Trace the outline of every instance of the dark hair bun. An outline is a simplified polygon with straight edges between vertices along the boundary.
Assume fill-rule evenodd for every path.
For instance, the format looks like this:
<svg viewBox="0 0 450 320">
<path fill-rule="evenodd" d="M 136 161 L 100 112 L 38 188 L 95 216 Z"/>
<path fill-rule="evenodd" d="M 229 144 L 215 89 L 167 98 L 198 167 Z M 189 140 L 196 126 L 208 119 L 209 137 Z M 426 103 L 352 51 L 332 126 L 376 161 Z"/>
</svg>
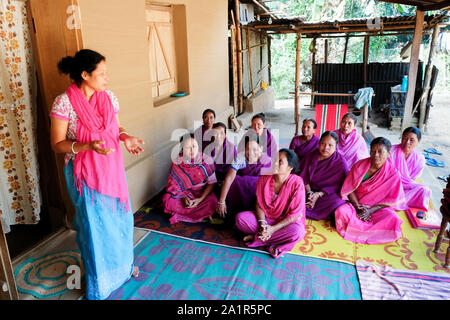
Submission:
<svg viewBox="0 0 450 320">
<path fill-rule="evenodd" d="M 57 66 L 59 71 L 62 73 L 66 74 L 70 74 L 74 67 L 75 62 L 75 58 L 71 56 L 67 56 L 60 61 Z"/>
</svg>

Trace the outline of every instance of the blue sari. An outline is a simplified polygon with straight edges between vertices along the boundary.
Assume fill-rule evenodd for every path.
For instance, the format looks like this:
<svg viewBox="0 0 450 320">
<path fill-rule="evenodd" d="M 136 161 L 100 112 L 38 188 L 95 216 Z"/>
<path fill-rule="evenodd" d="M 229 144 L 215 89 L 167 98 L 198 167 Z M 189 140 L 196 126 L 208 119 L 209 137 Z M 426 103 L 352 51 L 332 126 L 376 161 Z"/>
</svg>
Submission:
<svg viewBox="0 0 450 320">
<path fill-rule="evenodd" d="M 134 265 L 133 240 L 133 231 L 134 221 L 132 211 L 126 212 L 117 212 L 107 209 L 115 206 L 119 207 L 119 199 L 102 195 L 93 189 L 83 188 L 83 196 L 76 190 L 73 172 L 73 163 L 71 159 L 64 169 L 66 184 L 71 201 L 76 210 L 73 222 L 76 232 L 76 241 L 80 249 L 84 268 L 86 283 L 86 298 L 90 300 L 101 300 L 105 299 L 131 277 Z"/>
</svg>

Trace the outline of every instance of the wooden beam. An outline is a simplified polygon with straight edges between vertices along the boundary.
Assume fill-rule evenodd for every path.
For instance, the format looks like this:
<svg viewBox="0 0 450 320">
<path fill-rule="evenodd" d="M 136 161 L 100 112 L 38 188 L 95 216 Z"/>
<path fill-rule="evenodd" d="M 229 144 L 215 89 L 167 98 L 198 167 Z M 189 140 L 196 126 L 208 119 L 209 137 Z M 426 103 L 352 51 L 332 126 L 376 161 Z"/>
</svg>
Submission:
<svg viewBox="0 0 450 320">
<path fill-rule="evenodd" d="M 294 115 L 296 127 L 295 131 L 295 135 L 298 135 L 299 131 L 299 124 L 300 116 L 299 112 L 300 108 L 300 87 L 299 89 L 300 83 L 300 70 L 301 48 L 301 34 L 297 34 L 296 55 L 296 63 L 295 84 L 295 101 L 294 99 L 295 107 L 295 115 Z"/>
<path fill-rule="evenodd" d="M 241 114 L 243 111 L 243 95 L 242 74 L 243 76 L 242 67 L 242 41 L 241 30 L 240 17 L 239 12 L 240 14 L 239 8 L 240 4 L 239 0 L 235 0 L 235 9 L 236 29 L 236 33 L 237 51 L 238 77 L 238 81 L 239 99 L 238 104 L 239 102 L 238 114 Z"/>
<path fill-rule="evenodd" d="M 0 282 L 2 285 L 0 288 L 0 300 L 19 300 L 19 295 L 18 293 L 14 276 L 14 270 L 13 270 L 9 252 L 6 238 L 4 232 L 2 223 L 0 218 Z M 2 287 L 6 287 L 7 292 L 3 291 Z"/>
<path fill-rule="evenodd" d="M 442 1 L 442 2 L 429 5 L 427 5 L 423 6 L 423 10 L 426 11 L 442 10 L 446 10 L 450 9 L 450 1 L 446 0 L 448 1 Z"/>
<path fill-rule="evenodd" d="M 411 120 L 413 116 L 412 111 L 413 105 L 416 86 L 417 75 L 418 67 L 418 61 L 420 49 L 420 45 L 422 38 L 423 25 L 424 17 L 424 11 L 417 9 L 416 12 L 416 26 L 412 44 L 411 48 L 410 63 L 408 77 L 408 85 L 406 99 L 404 108 L 404 112 L 402 124 L 402 130 L 403 130 L 410 126 Z"/>
<path fill-rule="evenodd" d="M 437 45 L 440 26 L 436 25 L 433 30 L 433 34 L 431 38 L 430 44 L 430 48 L 428 60 L 425 77 L 424 81 L 423 92 L 421 96 L 420 106 L 419 129 L 424 133 L 425 125 L 425 121 L 426 107 L 428 100 L 428 96 L 430 88 L 430 84 L 433 66 L 433 60 L 436 54 Z"/>
<path fill-rule="evenodd" d="M 346 64 L 346 60 L 348 45 L 349 40 L 349 36 L 347 33 L 346 37 L 344 49 L 343 60 L 343 64 Z"/>
<path fill-rule="evenodd" d="M 328 62 L 328 39 L 325 39 L 324 46 L 324 63 L 327 64 Z"/>
</svg>

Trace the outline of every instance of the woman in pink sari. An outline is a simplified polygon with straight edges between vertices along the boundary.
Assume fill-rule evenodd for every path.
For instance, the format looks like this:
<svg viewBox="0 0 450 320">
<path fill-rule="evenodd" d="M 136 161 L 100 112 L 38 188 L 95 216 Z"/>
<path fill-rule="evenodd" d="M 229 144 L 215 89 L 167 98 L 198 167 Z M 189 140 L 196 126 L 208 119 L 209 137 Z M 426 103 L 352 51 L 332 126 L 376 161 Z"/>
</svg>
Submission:
<svg viewBox="0 0 450 320">
<path fill-rule="evenodd" d="M 216 181 L 214 162 L 210 157 L 198 151 L 199 145 L 192 134 L 180 138 L 182 150 L 178 157 L 172 161 L 172 166 L 169 173 L 168 182 L 166 188 L 167 193 L 162 197 L 165 212 L 171 214 L 170 223 L 172 224 L 181 221 L 194 223 L 199 222 L 206 218 L 210 218 L 215 211 L 217 204 L 217 198 L 212 191 Z"/>
<path fill-rule="evenodd" d="M 297 242 L 301 241 L 305 234 L 305 192 L 302 178 L 292 173 L 298 165 L 298 159 L 296 155 L 292 150 L 286 149 L 281 149 L 278 154 L 278 168 L 275 168 L 273 175 L 264 175 L 260 177 L 257 183 L 256 193 L 257 197 L 256 212 L 248 211 L 240 212 L 236 217 L 236 227 L 247 235 L 243 238 L 248 247 L 265 247 L 274 258 L 280 257 L 283 253 L 291 251 Z"/>
<path fill-rule="evenodd" d="M 363 137 L 357 132 L 356 128 L 357 118 L 352 113 L 348 113 L 343 116 L 341 121 L 341 125 L 340 129 L 334 131 L 339 137 L 339 142 L 337 148 L 338 151 L 343 155 L 347 162 L 349 168 L 351 168 L 357 161 L 368 157 L 369 155 L 366 143 Z"/>
<path fill-rule="evenodd" d="M 401 237 L 401 225 L 402 221 L 397 215 L 394 208 L 405 199 L 399 172 L 388 160 L 391 145 L 388 139 L 380 137 L 372 140 L 370 158 L 360 160 L 352 167 L 342 186 L 341 197 L 348 197 L 349 202 L 338 207 L 335 212 L 336 228 L 339 234 L 347 240 L 359 243 L 375 244 L 392 242 Z"/>
<path fill-rule="evenodd" d="M 401 210 L 405 210 L 409 208 L 415 208 L 427 211 L 429 206 L 429 202 L 431 195 L 431 190 L 426 186 L 418 183 L 413 180 L 421 175 L 425 165 L 425 158 L 416 148 L 421 139 L 421 134 L 420 130 L 414 127 L 410 127 L 405 129 L 402 135 L 401 143 L 393 146 L 390 155 L 389 160 L 398 170 L 400 174 L 405 195 L 405 202 L 396 209 Z"/>
</svg>

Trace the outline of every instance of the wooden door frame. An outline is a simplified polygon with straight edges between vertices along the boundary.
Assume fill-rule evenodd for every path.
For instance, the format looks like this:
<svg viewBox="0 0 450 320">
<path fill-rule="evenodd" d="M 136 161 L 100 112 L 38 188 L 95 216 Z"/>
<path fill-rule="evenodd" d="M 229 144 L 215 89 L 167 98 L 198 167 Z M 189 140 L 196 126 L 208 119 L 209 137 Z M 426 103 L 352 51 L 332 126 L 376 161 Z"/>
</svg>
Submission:
<svg viewBox="0 0 450 320">
<path fill-rule="evenodd" d="M 19 297 L 15 280 L 14 276 L 14 272 L 11 261 L 2 223 L 0 218 L 0 300 L 19 300 Z M 7 287 L 7 292 L 3 292 L 3 287 L 5 283 Z"/>
</svg>

